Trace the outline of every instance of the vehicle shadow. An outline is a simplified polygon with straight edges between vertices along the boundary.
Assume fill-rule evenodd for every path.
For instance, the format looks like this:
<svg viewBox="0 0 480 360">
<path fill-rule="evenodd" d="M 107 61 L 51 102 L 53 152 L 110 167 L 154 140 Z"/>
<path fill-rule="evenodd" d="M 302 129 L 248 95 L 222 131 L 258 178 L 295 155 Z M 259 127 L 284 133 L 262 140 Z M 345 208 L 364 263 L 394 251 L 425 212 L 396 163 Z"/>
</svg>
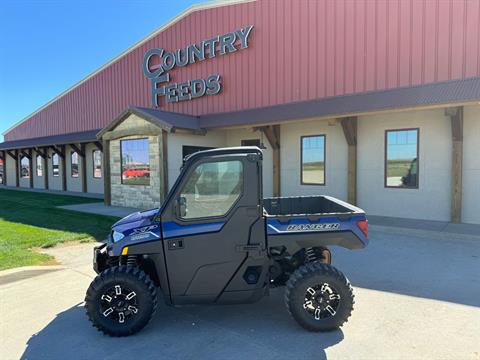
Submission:
<svg viewBox="0 0 480 360">
<path fill-rule="evenodd" d="M 344 273 L 355 287 L 371 289 L 467 305 L 480 307 L 480 280 L 478 276 L 480 265 L 480 242 L 461 238 L 456 238 L 453 234 L 447 238 L 434 238 L 435 235 L 394 233 L 388 230 L 379 230 L 372 227 L 370 233 L 370 242 L 368 246 L 360 251 L 354 251 L 338 248 L 332 249 L 333 257 L 333 264 Z"/>
<path fill-rule="evenodd" d="M 272 296 L 266 297 L 256 304 L 240 305 L 168 307 L 161 302 L 150 324 L 138 334 L 124 338 L 111 338 L 95 330 L 87 320 L 83 306 L 79 304 L 61 313 L 43 329 L 29 339 L 22 359 L 63 359 L 67 358 L 84 359 L 96 358 L 109 359 L 128 358 L 151 359 L 244 359 L 252 358 L 273 359 L 301 359 L 305 358 L 326 359 L 325 349 L 343 340 L 342 330 L 326 333 L 310 333 L 298 326 L 288 314 L 283 303 L 283 297 L 277 289 Z"/>
</svg>

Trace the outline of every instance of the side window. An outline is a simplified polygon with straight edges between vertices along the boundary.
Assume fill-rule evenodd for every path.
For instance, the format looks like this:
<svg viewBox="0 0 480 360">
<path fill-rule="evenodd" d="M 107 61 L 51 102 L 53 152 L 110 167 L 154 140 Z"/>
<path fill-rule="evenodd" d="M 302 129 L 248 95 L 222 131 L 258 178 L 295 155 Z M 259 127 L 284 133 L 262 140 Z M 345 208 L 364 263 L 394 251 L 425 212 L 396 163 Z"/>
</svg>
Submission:
<svg viewBox="0 0 480 360">
<path fill-rule="evenodd" d="M 36 160 L 36 170 L 38 178 L 43 176 L 43 160 L 41 156 L 39 155 L 37 155 Z"/>
<path fill-rule="evenodd" d="M 27 157 L 23 156 L 25 157 L 21 157 L 20 164 L 21 165 L 20 172 L 21 178 L 29 178 L 30 176 L 30 161 Z"/>
<path fill-rule="evenodd" d="M 241 161 L 235 160 L 225 161 L 211 162 L 199 164 L 191 174 L 182 191 L 179 200 L 181 204 L 180 217 L 184 219 L 190 219 L 221 216 L 226 214 L 240 197 L 243 191 L 243 166 Z"/>
<path fill-rule="evenodd" d="M 385 187 L 400 188 L 418 188 L 418 173 L 419 129 L 403 129 L 399 130 L 387 130 L 385 138 Z"/>
<path fill-rule="evenodd" d="M 311 136 L 301 136 L 301 185 L 325 185 L 325 161 L 326 139 L 326 135 L 315 135 Z"/>
<path fill-rule="evenodd" d="M 52 172 L 54 177 L 58 177 L 59 175 L 59 155 L 55 153 L 54 153 L 52 157 Z"/>
<path fill-rule="evenodd" d="M 78 177 L 79 175 L 79 164 L 78 153 L 76 152 L 71 152 L 71 177 Z"/>
<path fill-rule="evenodd" d="M 101 178 L 102 176 L 102 152 L 99 150 L 94 150 L 93 153 L 93 177 L 96 178 Z"/>
</svg>

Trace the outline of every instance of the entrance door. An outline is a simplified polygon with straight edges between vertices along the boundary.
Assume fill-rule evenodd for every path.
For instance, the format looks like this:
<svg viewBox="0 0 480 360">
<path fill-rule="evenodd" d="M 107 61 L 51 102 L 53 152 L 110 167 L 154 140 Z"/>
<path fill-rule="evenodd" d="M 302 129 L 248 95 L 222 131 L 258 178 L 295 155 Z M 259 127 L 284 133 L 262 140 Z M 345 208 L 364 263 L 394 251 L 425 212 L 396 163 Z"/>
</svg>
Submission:
<svg viewBox="0 0 480 360">
<path fill-rule="evenodd" d="M 199 160 L 188 168 L 181 182 L 176 186 L 174 195 L 170 199 L 162 216 L 162 228 L 171 296 L 174 304 L 207 302 L 214 302 L 221 294 L 247 257 L 247 254 L 239 249 L 248 244 L 251 226 L 261 217 L 259 202 L 260 196 L 258 181 L 250 181 L 258 178 L 258 165 L 256 161 L 248 161 L 245 156 L 224 156 L 220 155 Z"/>
</svg>

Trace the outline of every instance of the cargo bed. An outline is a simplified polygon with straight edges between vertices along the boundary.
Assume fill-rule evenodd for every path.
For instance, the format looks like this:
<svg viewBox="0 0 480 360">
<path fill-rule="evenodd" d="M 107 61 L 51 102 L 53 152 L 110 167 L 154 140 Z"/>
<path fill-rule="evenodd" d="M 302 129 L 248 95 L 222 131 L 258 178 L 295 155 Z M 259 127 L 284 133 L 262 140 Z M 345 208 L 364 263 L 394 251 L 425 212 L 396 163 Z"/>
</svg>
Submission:
<svg viewBox="0 0 480 360">
<path fill-rule="evenodd" d="M 279 216 L 283 217 L 286 216 L 324 215 L 357 214 L 365 214 L 362 210 L 352 205 L 330 196 L 319 195 L 317 196 L 307 196 L 285 197 L 266 198 L 263 200 L 263 204 L 266 216 L 270 216 L 274 217 Z"/>
<path fill-rule="evenodd" d="M 332 245 L 336 245 L 352 249 L 365 247 L 368 242 L 368 223 L 363 210 L 340 200 L 329 196 L 318 195 L 318 196 L 281 197 L 273 198 L 267 198 L 263 201 L 265 221 L 269 246 L 287 246 L 291 248 L 293 243 L 295 249 L 319 246 L 327 247 Z"/>
</svg>

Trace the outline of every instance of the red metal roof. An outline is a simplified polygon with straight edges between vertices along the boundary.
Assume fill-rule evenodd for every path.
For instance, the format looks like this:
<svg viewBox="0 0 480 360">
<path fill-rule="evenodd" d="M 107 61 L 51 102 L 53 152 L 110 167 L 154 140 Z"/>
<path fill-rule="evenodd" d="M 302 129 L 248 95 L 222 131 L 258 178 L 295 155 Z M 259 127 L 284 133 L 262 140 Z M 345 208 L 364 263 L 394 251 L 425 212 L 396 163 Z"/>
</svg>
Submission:
<svg viewBox="0 0 480 360">
<path fill-rule="evenodd" d="M 65 94 L 5 134 L 5 141 L 86 131 L 102 128 L 129 106 L 150 107 L 150 83 L 142 74 L 143 55 L 149 49 L 155 47 L 174 50 L 251 24 L 255 26 L 250 39 L 249 48 L 170 71 L 175 82 L 205 77 L 216 72 L 222 76 L 222 89 L 219 95 L 206 96 L 194 100 L 161 105 L 160 110 L 196 115 L 223 113 L 349 94 L 353 94 L 471 77 L 480 75 L 480 2 L 463 0 L 416 1 L 318 0 L 261 0 L 259 1 L 197 10 L 179 20 Z"/>
</svg>

